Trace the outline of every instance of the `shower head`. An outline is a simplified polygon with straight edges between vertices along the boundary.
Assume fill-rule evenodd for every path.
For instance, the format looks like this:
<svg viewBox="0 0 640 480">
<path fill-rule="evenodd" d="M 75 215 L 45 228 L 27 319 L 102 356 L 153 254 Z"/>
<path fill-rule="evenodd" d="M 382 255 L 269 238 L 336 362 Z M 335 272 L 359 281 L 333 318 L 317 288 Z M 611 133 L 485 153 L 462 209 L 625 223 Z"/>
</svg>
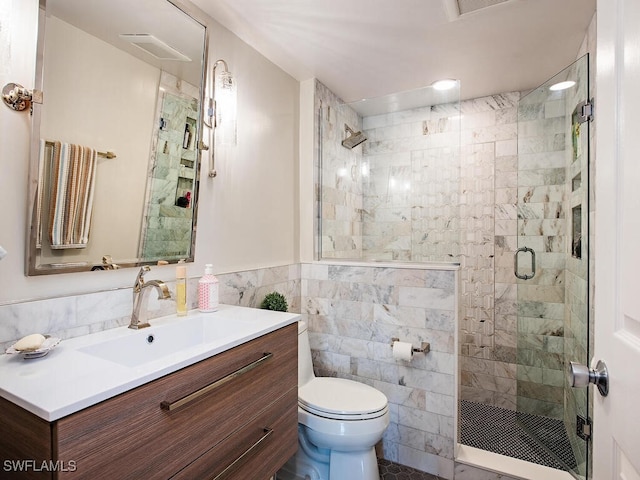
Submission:
<svg viewBox="0 0 640 480">
<path fill-rule="evenodd" d="M 366 135 L 361 131 L 356 132 L 351 129 L 346 123 L 345 126 L 345 132 L 349 135 L 342 141 L 342 145 L 347 148 L 352 149 L 367 140 Z"/>
</svg>

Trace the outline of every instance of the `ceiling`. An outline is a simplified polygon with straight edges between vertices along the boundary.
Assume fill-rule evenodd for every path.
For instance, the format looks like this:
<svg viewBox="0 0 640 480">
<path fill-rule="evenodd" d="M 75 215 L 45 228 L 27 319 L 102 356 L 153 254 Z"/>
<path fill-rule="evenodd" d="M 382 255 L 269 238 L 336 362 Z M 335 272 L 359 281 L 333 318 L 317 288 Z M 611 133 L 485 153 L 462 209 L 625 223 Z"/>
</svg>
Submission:
<svg viewBox="0 0 640 480">
<path fill-rule="evenodd" d="M 460 80 L 462 98 L 466 99 L 513 91 L 526 91 L 536 87 L 573 62 L 595 11 L 596 0 L 191 0 L 195 4 L 296 79 L 317 78 L 346 102 L 375 97 L 424 87 L 439 79 L 452 78 Z"/>
</svg>

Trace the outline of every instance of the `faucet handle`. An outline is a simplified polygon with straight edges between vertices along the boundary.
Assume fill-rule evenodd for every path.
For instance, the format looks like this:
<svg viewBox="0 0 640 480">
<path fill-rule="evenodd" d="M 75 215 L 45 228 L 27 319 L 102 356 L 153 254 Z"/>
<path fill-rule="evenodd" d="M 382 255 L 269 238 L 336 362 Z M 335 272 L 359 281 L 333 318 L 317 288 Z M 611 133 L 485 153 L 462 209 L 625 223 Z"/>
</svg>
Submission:
<svg viewBox="0 0 640 480">
<path fill-rule="evenodd" d="M 137 275 L 134 285 L 134 293 L 140 290 L 144 284 L 144 274 L 150 271 L 150 267 L 147 265 L 143 265 L 140 269 Z"/>
</svg>

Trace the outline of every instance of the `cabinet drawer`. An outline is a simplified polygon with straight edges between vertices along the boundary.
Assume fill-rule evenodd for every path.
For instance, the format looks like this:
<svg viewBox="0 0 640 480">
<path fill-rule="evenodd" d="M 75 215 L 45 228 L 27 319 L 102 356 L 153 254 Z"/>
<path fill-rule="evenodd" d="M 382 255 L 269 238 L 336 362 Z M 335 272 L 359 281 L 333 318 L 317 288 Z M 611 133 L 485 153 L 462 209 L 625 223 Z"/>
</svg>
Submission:
<svg viewBox="0 0 640 480">
<path fill-rule="evenodd" d="M 55 422 L 54 430 L 55 442 L 58 446 L 55 456 L 60 460 L 74 460 L 77 467 L 71 478 L 166 479 L 221 442 L 260 411 L 297 385 L 297 325 L 293 324 L 239 346 Z M 245 372 L 245 367 L 261 359 L 254 368 Z M 266 360 L 262 359 L 266 352 L 273 355 Z M 217 384 L 216 388 L 209 389 L 210 384 Z M 199 391 L 202 395 L 191 395 Z M 59 478 L 66 478 L 62 472 Z"/>
<path fill-rule="evenodd" d="M 214 479 L 219 480 L 267 479 L 276 473 L 283 463 L 294 454 L 297 448 L 297 386 L 259 413 L 243 427 L 174 476 L 172 480 Z"/>
</svg>

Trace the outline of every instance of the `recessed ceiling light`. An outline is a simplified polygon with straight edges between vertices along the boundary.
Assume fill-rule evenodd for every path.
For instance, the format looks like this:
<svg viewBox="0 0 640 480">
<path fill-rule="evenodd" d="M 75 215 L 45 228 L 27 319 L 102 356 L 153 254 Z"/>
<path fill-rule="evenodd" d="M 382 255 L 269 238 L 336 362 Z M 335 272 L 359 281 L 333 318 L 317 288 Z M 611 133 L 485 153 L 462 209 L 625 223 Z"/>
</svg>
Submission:
<svg viewBox="0 0 640 480">
<path fill-rule="evenodd" d="M 572 87 L 577 83 L 574 81 L 564 81 L 551 85 L 548 90 L 554 91 L 558 91 L 567 89 Z"/>
<path fill-rule="evenodd" d="M 177 50 L 162 41 L 153 35 L 147 34 L 120 34 L 119 37 L 128 42 L 143 50 L 154 57 L 161 60 L 169 60 L 190 62 L 191 59 Z"/>
<path fill-rule="evenodd" d="M 454 79 L 442 79 L 444 80 L 439 80 L 433 83 L 432 87 L 437 90 L 448 90 L 454 88 L 458 85 L 458 81 Z"/>
</svg>

